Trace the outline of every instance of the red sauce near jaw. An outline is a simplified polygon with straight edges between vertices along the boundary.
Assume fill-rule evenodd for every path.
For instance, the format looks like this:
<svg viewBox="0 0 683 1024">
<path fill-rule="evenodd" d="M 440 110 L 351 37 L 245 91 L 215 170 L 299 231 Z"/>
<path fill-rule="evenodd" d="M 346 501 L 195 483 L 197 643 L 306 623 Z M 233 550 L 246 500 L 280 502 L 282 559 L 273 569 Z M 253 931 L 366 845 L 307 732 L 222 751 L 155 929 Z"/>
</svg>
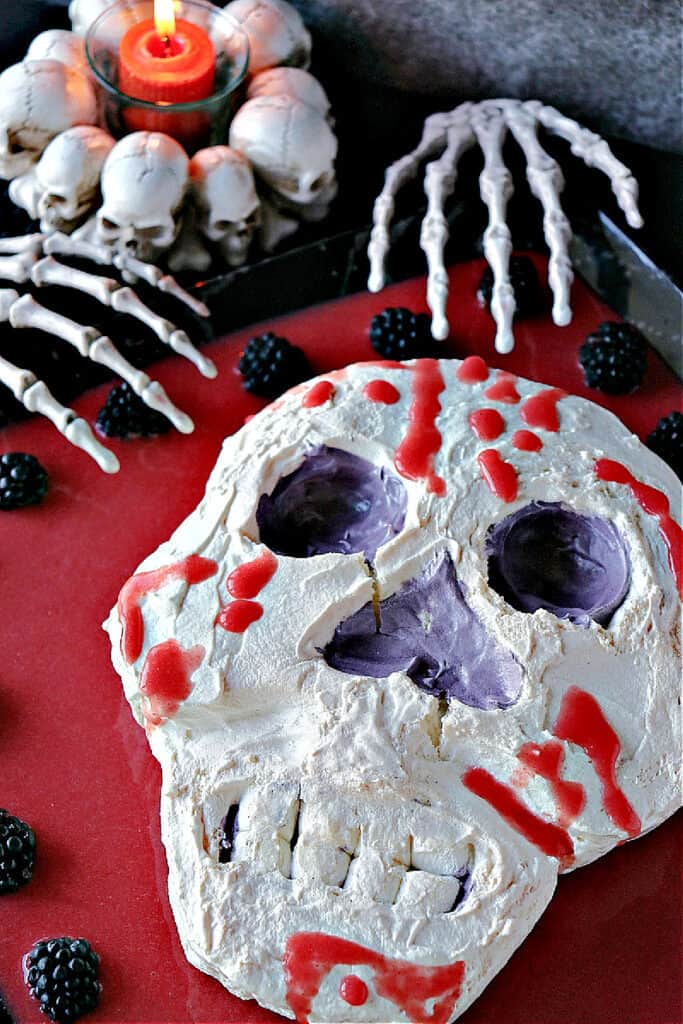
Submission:
<svg viewBox="0 0 683 1024">
<path fill-rule="evenodd" d="M 410 408 L 408 432 L 396 451 L 395 464 L 400 474 L 411 480 L 426 479 L 428 492 L 441 496 L 446 492 L 445 481 L 433 472 L 434 459 L 441 446 L 441 435 L 436 425 L 436 419 L 441 409 L 439 395 L 446 389 L 437 359 L 423 359 L 413 366 L 413 400 Z"/>
<path fill-rule="evenodd" d="M 168 581 L 182 579 L 188 586 L 202 582 L 214 575 L 218 569 L 217 563 L 213 560 L 193 554 L 177 563 L 135 575 L 128 580 L 120 591 L 117 608 L 122 627 L 121 649 L 127 663 L 132 664 L 139 656 L 142 650 L 144 639 L 144 621 L 139 602 L 144 595 L 159 589 Z"/>
<path fill-rule="evenodd" d="M 394 1003 L 414 1024 L 446 1024 L 460 995 L 465 969 L 463 960 L 444 966 L 429 967 L 417 966 L 407 961 L 389 958 L 356 943 L 323 933 L 302 932 L 289 936 L 283 960 L 287 988 L 286 999 L 299 1024 L 307 1024 L 312 1004 L 324 979 L 334 967 L 340 964 L 355 966 L 363 965 L 372 968 L 377 995 Z M 434 1000 L 431 1012 L 427 1011 L 427 1002 Z"/>
<path fill-rule="evenodd" d="M 143 712 L 149 728 L 154 728 L 173 716 L 192 691 L 191 675 L 200 665 L 205 652 L 200 644 L 186 651 L 172 638 L 151 648 L 146 655 L 141 674 L 140 689 L 147 699 L 147 704 Z"/>
<path fill-rule="evenodd" d="M 306 408 L 318 407 L 331 399 L 335 392 L 335 388 L 331 381 L 324 380 L 318 382 L 308 390 L 302 401 L 302 406 Z"/>
<path fill-rule="evenodd" d="M 536 428 L 541 428 L 551 432 L 557 432 L 560 426 L 557 408 L 557 403 L 566 396 L 566 392 L 558 388 L 552 388 L 543 391 L 525 401 L 520 411 L 520 416 L 527 425 Z"/>
<path fill-rule="evenodd" d="M 271 551 L 266 551 L 254 560 L 238 567 L 229 574 L 226 583 L 227 591 L 233 598 L 244 599 L 250 599 L 256 597 L 267 583 L 271 580 L 277 569 L 278 563 L 277 559 Z"/>
<path fill-rule="evenodd" d="M 390 405 L 399 401 L 400 397 L 400 393 L 396 387 L 390 383 L 380 379 L 368 382 L 363 389 L 363 395 L 369 400 L 378 403 Z"/>
<path fill-rule="evenodd" d="M 669 500 L 662 491 L 638 481 L 627 468 L 617 461 L 606 459 L 598 459 L 595 465 L 595 473 L 600 480 L 628 485 L 634 497 L 646 514 L 655 516 L 658 520 L 659 531 L 667 548 L 668 562 L 678 588 L 679 595 L 683 598 L 683 531 L 671 516 Z"/>
<path fill-rule="evenodd" d="M 497 439 L 505 430 L 505 422 L 502 416 L 496 409 L 485 409 L 475 410 L 469 415 L 468 420 L 470 426 L 480 440 L 489 441 Z"/>
<path fill-rule="evenodd" d="M 348 1005 L 355 1006 L 360 1006 L 366 1004 L 369 993 L 367 986 L 363 980 L 356 975 L 351 974 L 345 976 L 341 981 L 339 988 L 339 995 Z"/>
<path fill-rule="evenodd" d="M 501 402 L 508 404 L 516 404 L 522 399 L 515 386 L 517 378 L 512 374 L 506 371 L 499 370 L 497 376 L 496 382 L 487 389 L 484 394 L 488 399 Z"/>
<path fill-rule="evenodd" d="M 537 435 L 530 431 L 522 429 L 515 432 L 512 438 L 512 444 L 515 449 L 533 452 L 537 452 L 541 450 L 543 446 L 541 439 Z"/>
<path fill-rule="evenodd" d="M 564 745 L 557 740 L 550 740 L 543 744 L 528 743 L 523 745 L 518 752 L 517 756 L 521 764 L 527 771 L 527 782 L 529 774 L 536 774 L 546 779 L 550 786 L 557 809 L 557 820 L 560 826 L 566 829 L 582 812 L 586 803 L 585 788 L 579 783 L 565 781 L 560 775 L 565 759 Z"/>
<path fill-rule="evenodd" d="M 518 488 L 517 473 L 514 466 L 504 460 L 496 449 L 486 449 L 478 454 L 477 459 L 483 477 L 490 489 L 497 497 L 506 502 L 510 502 L 516 500 Z"/>
<path fill-rule="evenodd" d="M 462 363 L 457 371 L 457 377 L 462 383 L 471 384 L 482 382 L 488 379 L 489 371 L 487 365 L 481 356 L 468 356 Z"/>
</svg>

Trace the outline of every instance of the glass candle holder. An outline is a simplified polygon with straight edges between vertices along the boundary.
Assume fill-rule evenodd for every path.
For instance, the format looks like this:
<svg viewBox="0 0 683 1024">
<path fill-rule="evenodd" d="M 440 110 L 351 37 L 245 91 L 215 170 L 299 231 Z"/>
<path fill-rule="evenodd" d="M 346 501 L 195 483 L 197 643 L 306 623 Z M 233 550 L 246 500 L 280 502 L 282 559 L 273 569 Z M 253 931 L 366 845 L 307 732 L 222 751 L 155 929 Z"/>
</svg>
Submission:
<svg viewBox="0 0 683 1024">
<path fill-rule="evenodd" d="M 174 7 L 178 22 L 186 21 L 202 30 L 212 42 L 216 58 L 215 75 L 212 94 L 205 98 L 182 102 L 151 101 L 130 96 L 120 87 L 120 55 L 122 39 L 138 24 L 154 19 L 154 0 L 117 0 L 90 25 L 85 41 L 86 55 L 99 93 L 103 119 L 112 135 L 118 138 L 135 131 L 143 130 L 163 132 L 178 140 L 191 155 L 204 146 L 226 143 L 231 117 L 243 99 L 243 84 L 247 73 L 249 57 L 249 43 L 247 35 L 238 23 L 221 9 L 203 0 L 176 0 Z"/>
</svg>

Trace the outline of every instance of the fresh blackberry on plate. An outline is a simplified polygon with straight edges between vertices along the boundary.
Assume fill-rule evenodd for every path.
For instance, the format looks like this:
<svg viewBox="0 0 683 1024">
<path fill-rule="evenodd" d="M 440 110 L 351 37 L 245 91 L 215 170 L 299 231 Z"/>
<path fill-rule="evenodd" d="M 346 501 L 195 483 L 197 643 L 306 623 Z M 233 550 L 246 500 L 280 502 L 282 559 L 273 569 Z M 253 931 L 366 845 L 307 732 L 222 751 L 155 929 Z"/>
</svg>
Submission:
<svg viewBox="0 0 683 1024">
<path fill-rule="evenodd" d="M 534 315 L 542 311 L 546 305 L 543 289 L 534 263 L 528 256 L 511 256 L 509 267 L 509 275 L 514 294 L 516 307 L 515 312 L 515 318 L 523 319 Z M 477 299 L 481 305 L 490 308 L 493 290 L 493 273 L 491 267 L 487 265 L 480 280 L 477 295 Z"/>
<path fill-rule="evenodd" d="M 52 1021 L 67 1024 L 94 1009 L 98 1004 L 102 987 L 98 979 L 99 958 L 87 940 L 62 937 L 38 942 L 25 957 L 25 969 L 26 981 L 30 994 L 39 1001 L 41 1011 Z"/>
<path fill-rule="evenodd" d="M 673 411 L 660 419 L 656 427 L 649 435 L 646 440 L 647 446 L 669 465 L 679 477 L 683 481 L 683 412 Z"/>
<path fill-rule="evenodd" d="M 129 438 L 134 437 L 151 437 L 166 433 L 171 427 L 170 421 L 160 413 L 146 406 L 128 383 L 124 382 L 111 390 L 104 405 L 97 415 L 96 426 L 99 433 L 107 437 Z"/>
<path fill-rule="evenodd" d="M 429 315 L 423 313 L 417 314 L 404 307 L 390 307 L 375 315 L 371 321 L 370 338 L 373 348 L 386 359 L 407 360 L 432 355 L 439 344 L 432 339 Z"/>
<path fill-rule="evenodd" d="M 6 1005 L 1 995 L 0 996 L 0 1024 L 14 1024 L 13 1018 L 12 1018 Z"/>
<path fill-rule="evenodd" d="M 0 895 L 14 892 L 31 880 L 35 861 L 36 843 L 34 832 L 25 822 L 11 815 L 5 809 L 0 809 Z"/>
<path fill-rule="evenodd" d="M 626 394 L 637 388 L 642 382 L 646 368 L 646 342 L 642 334 L 634 327 L 629 324 L 611 321 L 605 321 L 600 324 L 596 331 L 589 334 L 579 350 L 579 359 L 588 386 L 610 394 Z"/>
<path fill-rule="evenodd" d="M 241 355 L 239 367 L 245 389 L 250 392 L 268 398 L 275 398 L 291 387 L 307 379 L 313 373 L 303 350 L 271 332 L 267 332 L 250 340 Z"/>
<path fill-rule="evenodd" d="M 15 509 L 39 503 L 47 492 L 48 476 L 46 471 L 33 455 L 21 452 L 9 452 L 0 456 L 0 509 Z"/>
</svg>

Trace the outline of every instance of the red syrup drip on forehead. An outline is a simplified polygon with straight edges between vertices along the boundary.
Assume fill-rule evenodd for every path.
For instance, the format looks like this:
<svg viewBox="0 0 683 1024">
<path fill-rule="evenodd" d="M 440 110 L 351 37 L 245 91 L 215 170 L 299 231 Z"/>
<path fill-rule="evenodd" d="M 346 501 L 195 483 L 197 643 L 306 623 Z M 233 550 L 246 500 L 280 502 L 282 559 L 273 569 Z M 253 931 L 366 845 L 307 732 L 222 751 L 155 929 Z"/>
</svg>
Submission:
<svg viewBox="0 0 683 1024">
<path fill-rule="evenodd" d="M 334 386 L 329 380 L 324 380 L 318 382 L 308 390 L 301 403 L 303 407 L 308 408 L 317 407 L 322 405 L 326 402 L 331 399 L 335 392 Z"/>
<path fill-rule="evenodd" d="M 342 980 L 339 987 L 339 995 L 348 1005 L 355 1006 L 359 1006 L 364 1005 L 367 1001 L 369 993 L 367 986 L 363 980 L 356 975 L 351 974 L 345 976 Z"/>
<path fill-rule="evenodd" d="M 389 958 L 353 942 L 322 933 L 299 932 L 288 939 L 283 961 L 287 988 L 286 999 L 299 1024 L 307 1024 L 313 1002 L 325 977 L 336 965 L 365 966 L 372 968 L 377 995 L 393 1003 L 415 1024 L 446 1024 L 452 1014 L 461 991 L 465 970 L 464 960 L 443 966 L 430 967 L 418 966 L 407 961 Z M 427 1002 L 434 1000 L 431 1012 L 427 1011 Z"/>
<path fill-rule="evenodd" d="M 590 694 L 576 687 L 571 687 L 565 694 L 553 733 L 560 739 L 582 747 L 591 761 L 601 783 L 604 809 L 616 826 L 624 831 L 632 838 L 640 834 L 641 821 L 616 782 L 616 763 L 621 750 L 620 739 L 607 720 L 598 703 Z"/>
<path fill-rule="evenodd" d="M 117 609 L 122 628 L 121 650 L 127 663 L 132 664 L 139 656 L 142 650 L 144 638 L 144 621 L 139 603 L 143 596 L 158 589 L 171 580 L 181 579 L 188 585 L 198 584 L 213 576 L 218 568 L 216 561 L 193 554 L 177 563 L 131 577 L 124 585 L 119 594 Z"/>
<path fill-rule="evenodd" d="M 501 816 L 508 823 L 530 842 L 548 856 L 556 857 L 565 867 L 572 862 L 574 849 L 572 840 L 567 831 L 561 826 L 538 817 L 523 803 L 513 789 L 498 780 L 485 769 L 475 767 L 467 770 L 463 776 L 463 783 L 468 789 L 491 805 Z"/>
<path fill-rule="evenodd" d="M 483 392 L 486 398 L 508 404 L 516 404 L 522 399 L 515 386 L 517 378 L 512 374 L 506 371 L 499 370 L 497 376 L 497 381 Z"/>
<path fill-rule="evenodd" d="M 683 599 L 683 531 L 671 516 L 669 500 L 662 491 L 638 481 L 625 466 L 616 461 L 605 459 L 598 459 L 595 465 L 595 473 L 600 480 L 628 485 L 634 497 L 646 514 L 655 516 L 658 520 L 659 531 L 666 545 L 669 565 L 676 582 L 679 594 Z"/>
<path fill-rule="evenodd" d="M 442 497 L 446 491 L 445 481 L 433 472 L 434 459 L 441 446 L 441 435 L 436 425 L 436 419 L 441 409 L 439 395 L 446 389 L 438 362 L 434 359 L 423 359 L 414 364 L 412 385 L 413 399 L 409 414 L 409 429 L 395 454 L 395 465 L 400 474 L 411 480 L 426 479 L 428 491 Z"/>
<path fill-rule="evenodd" d="M 400 393 L 396 387 L 390 383 L 380 379 L 368 382 L 363 389 L 363 395 L 372 402 L 390 405 L 399 401 L 400 397 Z"/>
<path fill-rule="evenodd" d="M 530 431 L 522 429 L 515 432 L 512 438 L 512 443 L 513 447 L 519 450 L 534 452 L 542 450 L 543 444 L 541 440 L 537 435 Z"/>
<path fill-rule="evenodd" d="M 242 633 L 263 615 L 263 607 L 260 603 L 255 601 L 238 599 L 233 601 L 221 610 L 216 618 L 216 624 L 228 632 L 235 633 Z"/>
<path fill-rule="evenodd" d="M 584 788 L 581 784 L 563 780 L 560 775 L 564 762 L 565 754 L 563 745 L 557 740 L 550 740 L 542 744 L 526 743 L 518 751 L 517 757 L 528 773 L 536 774 L 547 780 L 550 786 L 557 809 L 557 819 L 560 826 L 566 829 L 579 815 L 585 807 L 586 797 Z"/>
<path fill-rule="evenodd" d="M 488 367 L 481 356 L 468 356 L 462 363 L 457 371 L 457 379 L 463 383 L 474 384 L 487 380 L 489 373 Z"/>
<path fill-rule="evenodd" d="M 505 430 L 505 421 L 499 412 L 494 409 L 482 409 L 471 412 L 468 418 L 469 425 L 480 440 L 489 441 L 497 439 Z"/>
<path fill-rule="evenodd" d="M 527 425 L 536 428 L 541 428 L 551 432 L 557 432 L 560 426 L 557 408 L 557 403 L 566 396 L 566 392 L 558 388 L 552 388 L 543 391 L 525 401 L 520 411 L 520 416 Z"/>
<path fill-rule="evenodd" d="M 517 473 L 514 467 L 503 459 L 498 451 L 494 449 L 486 449 L 477 456 L 482 476 L 492 492 L 499 498 L 507 503 L 516 500 L 518 490 Z"/>
<path fill-rule="evenodd" d="M 277 569 L 278 563 L 277 558 L 270 551 L 266 551 L 254 560 L 239 567 L 232 571 L 227 578 L 226 585 L 228 593 L 234 598 L 243 599 L 250 599 L 256 597 L 267 583 L 271 580 Z"/>
<path fill-rule="evenodd" d="M 199 645 L 185 651 L 175 639 L 170 639 L 151 648 L 146 655 L 141 674 L 140 689 L 147 699 L 147 705 L 143 712 L 149 728 L 154 728 L 170 718 L 177 712 L 181 703 L 190 695 L 192 688 L 190 678 L 192 674 L 200 665 L 205 652 L 203 647 Z"/>
</svg>

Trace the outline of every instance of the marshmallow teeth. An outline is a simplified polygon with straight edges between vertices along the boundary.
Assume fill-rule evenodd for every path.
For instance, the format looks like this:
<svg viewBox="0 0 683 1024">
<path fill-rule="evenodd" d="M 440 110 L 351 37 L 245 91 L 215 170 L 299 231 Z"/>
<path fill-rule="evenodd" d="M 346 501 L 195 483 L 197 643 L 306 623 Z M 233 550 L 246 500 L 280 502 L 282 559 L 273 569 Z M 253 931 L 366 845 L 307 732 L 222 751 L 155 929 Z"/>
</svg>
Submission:
<svg viewBox="0 0 683 1024">
<path fill-rule="evenodd" d="M 681 487 L 671 471 L 607 412 L 589 402 L 488 367 L 477 356 L 464 360 L 358 364 L 296 387 L 226 440 L 199 507 L 126 583 L 107 623 L 114 661 L 131 707 L 163 769 L 162 818 L 172 904 L 187 957 L 238 994 L 302 1021 L 453 1021 L 487 984 L 530 930 L 550 898 L 558 872 L 577 868 L 661 823 L 681 802 L 678 726 L 681 531 L 672 511 L 681 505 Z"/>
</svg>

